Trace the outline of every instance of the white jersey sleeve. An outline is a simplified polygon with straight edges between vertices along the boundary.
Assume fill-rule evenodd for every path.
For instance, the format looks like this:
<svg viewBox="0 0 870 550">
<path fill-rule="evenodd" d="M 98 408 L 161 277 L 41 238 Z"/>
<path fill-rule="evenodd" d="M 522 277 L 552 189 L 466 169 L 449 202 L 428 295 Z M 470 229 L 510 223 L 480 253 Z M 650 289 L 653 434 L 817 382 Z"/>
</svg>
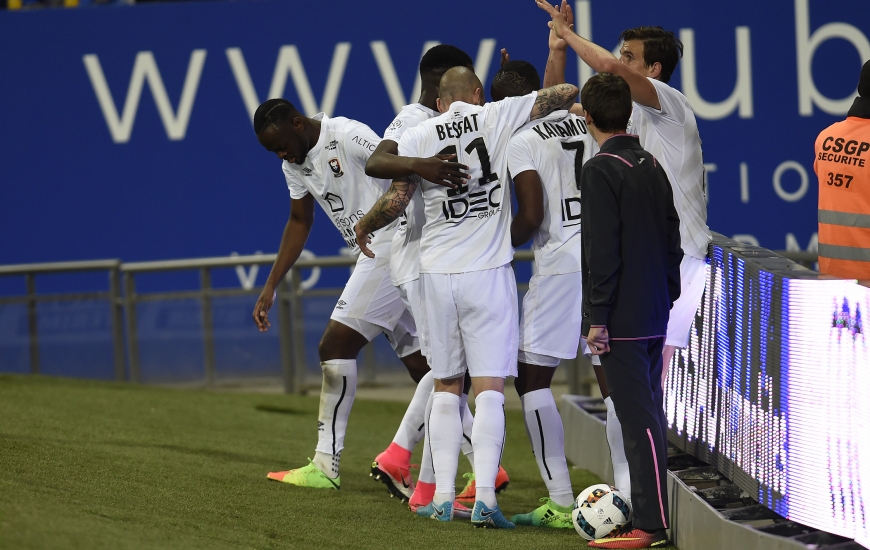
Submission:
<svg viewBox="0 0 870 550">
<path fill-rule="evenodd" d="M 438 113 L 418 103 L 404 106 L 384 132 L 383 140 L 390 140 L 399 143 L 401 137 L 409 128 L 413 128 L 422 122 L 438 115 Z"/>
<path fill-rule="evenodd" d="M 357 126 L 344 133 L 344 141 L 343 145 L 349 162 L 354 165 L 364 167 L 370 157 L 377 147 L 381 140 L 381 138 L 365 124 L 359 123 Z M 385 180 L 373 179 L 372 181 L 382 185 Z"/>
<path fill-rule="evenodd" d="M 282 161 L 282 168 L 291 198 L 295 200 L 301 199 L 309 194 L 308 188 L 298 178 L 299 174 L 297 170 L 292 170 L 290 164 L 286 161 Z"/>
<path fill-rule="evenodd" d="M 655 79 L 649 78 L 650 82 L 654 85 L 661 108 L 657 109 L 653 107 L 639 104 L 635 105 L 649 113 L 651 117 L 658 118 L 661 122 L 672 123 L 682 127 L 686 121 L 686 110 L 685 106 L 687 102 L 686 98 L 678 91 L 667 84 Z"/>
<path fill-rule="evenodd" d="M 527 171 L 536 171 L 534 156 L 530 144 L 526 138 L 521 133 L 511 138 L 508 148 L 508 161 L 509 171 L 513 179 L 518 175 Z"/>
<path fill-rule="evenodd" d="M 500 101 L 488 104 L 496 114 L 508 127 L 512 134 L 529 122 L 532 109 L 537 98 L 537 92 L 532 92 L 524 96 L 506 98 Z"/>
</svg>

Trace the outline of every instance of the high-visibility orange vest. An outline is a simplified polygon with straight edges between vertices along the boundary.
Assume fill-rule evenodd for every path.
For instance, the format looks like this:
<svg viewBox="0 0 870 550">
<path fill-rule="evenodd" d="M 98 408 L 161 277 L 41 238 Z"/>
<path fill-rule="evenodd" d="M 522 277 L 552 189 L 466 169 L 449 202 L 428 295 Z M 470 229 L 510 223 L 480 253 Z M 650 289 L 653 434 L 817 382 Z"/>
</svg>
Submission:
<svg viewBox="0 0 870 550">
<path fill-rule="evenodd" d="M 818 235 L 819 266 L 820 272 L 844 278 L 857 279 L 870 279 L 870 118 L 850 116 L 843 121 L 834 124 L 822 131 L 815 143 L 815 155 L 814 168 L 819 180 Z"/>
</svg>

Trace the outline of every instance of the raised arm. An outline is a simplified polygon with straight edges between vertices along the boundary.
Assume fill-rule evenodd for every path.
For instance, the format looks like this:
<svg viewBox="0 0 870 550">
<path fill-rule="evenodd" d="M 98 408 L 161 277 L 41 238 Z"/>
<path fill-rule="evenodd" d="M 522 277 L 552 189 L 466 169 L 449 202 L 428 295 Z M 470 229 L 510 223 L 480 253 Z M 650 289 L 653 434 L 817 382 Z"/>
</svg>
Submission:
<svg viewBox="0 0 870 550">
<path fill-rule="evenodd" d="M 556 110 L 567 110 L 572 106 L 580 90 L 576 86 L 569 84 L 560 84 L 547 88 L 543 89 L 537 92 L 537 96 L 531 111 L 529 119 L 534 120 L 545 116 Z"/>
<path fill-rule="evenodd" d="M 261 332 L 265 332 L 271 326 L 268 317 L 268 313 L 273 304 L 277 287 L 286 274 L 299 258 L 309 235 L 313 223 L 315 202 L 313 196 L 308 193 L 302 199 L 291 199 L 290 215 L 284 230 L 276 260 L 272 268 L 262 291 L 255 305 L 253 316 L 254 321 Z"/>
<path fill-rule="evenodd" d="M 456 188 L 467 180 L 468 176 L 462 170 L 469 171 L 468 167 L 457 162 L 451 162 L 450 159 L 454 159 L 457 155 L 441 155 L 425 158 L 398 156 L 398 142 L 386 139 L 381 141 L 366 163 L 365 174 L 371 177 L 385 179 L 404 178 L 415 175 L 437 184 L 452 188 Z"/>
<path fill-rule="evenodd" d="M 362 219 L 356 224 L 355 228 L 357 243 L 361 251 L 370 258 L 375 258 L 374 253 L 366 246 L 370 241 L 370 235 L 379 229 L 385 227 L 399 217 L 408 205 L 419 184 L 419 179 L 415 176 L 394 179 L 388 191 L 382 196 Z"/>
<path fill-rule="evenodd" d="M 547 0 L 535 0 L 536 4 L 553 18 L 549 25 L 556 35 L 564 40 L 581 58 L 588 65 L 595 71 L 616 74 L 624 78 L 630 87 L 633 101 L 657 109 L 661 108 L 655 88 L 648 78 L 630 67 L 622 63 L 607 50 L 590 41 L 575 34 L 565 17 L 554 7 L 549 4 Z"/>
<path fill-rule="evenodd" d="M 563 83 L 565 82 L 565 69 L 567 62 L 567 51 L 568 45 L 566 41 L 557 36 L 554 30 L 550 29 L 548 41 L 549 52 L 543 80 L 543 87 L 548 87 Z M 563 0 L 560 9 L 560 13 L 564 17 L 570 28 L 573 28 L 573 12 L 567 0 Z"/>
</svg>

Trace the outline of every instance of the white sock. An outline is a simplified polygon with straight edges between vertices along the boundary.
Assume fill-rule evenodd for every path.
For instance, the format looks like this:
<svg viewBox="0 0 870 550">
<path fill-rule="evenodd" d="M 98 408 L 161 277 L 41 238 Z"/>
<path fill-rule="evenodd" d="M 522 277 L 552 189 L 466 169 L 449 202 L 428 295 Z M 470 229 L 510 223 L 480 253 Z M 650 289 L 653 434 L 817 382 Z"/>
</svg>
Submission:
<svg viewBox="0 0 870 550">
<path fill-rule="evenodd" d="M 425 435 L 424 440 L 424 445 L 419 475 L 418 476 L 418 482 L 431 483 L 436 482 L 433 464 L 431 447 L 429 437 Z M 428 397 L 426 406 L 424 420 L 430 418 L 434 397 L 434 391 L 431 391 Z M 428 429 L 424 429 L 424 433 L 428 433 Z"/>
<path fill-rule="evenodd" d="M 473 447 L 471 440 L 474 418 L 468 406 L 468 394 L 462 394 L 461 399 L 460 409 L 462 421 L 463 435 L 461 447 L 461 451 L 469 461 L 473 474 L 474 470 L 474 456 Z"/>
<path fill-rule="evenodd" d="M 399 446 L 409 451 L 413 451 L 416 446 L 425 434 L 425 417 L 428 400 L 434 388 L 434 374 L 431 370 L 420 381 L 393 440 Z"/>
<path fill-rule="evenodd" d="M 624 448 L 621 424 L 616 415 L 614 406 L 609 396 L 603 400 L 607 408 L 606 434 L 611 453 L 614 476 L 614 484 L 617 489 L 625 495 L 631 505 L 631 482 L 627 460 Z"/>
<path fill-rule="evenodd" d="M 458 457 L 461 441 L 462 427 L 459 409 L 460 397 L 449 392 L 435 392 L 427 429 L 431 450 L 436 481 L 435 503 L 452 502 L 455 498 L 455 481 L 458 465 Z"/>
<path fill-rule="evenodd" d="M 505 438 L 504 395 L 500 392 L 492 390 L 482 392 L 476 396 L 476 418 L 472 432 L 472 439 L 475 457 L 476 500 L 482 501 L 488 507 L 492 508 L 497 504 L 495 493 L 495 479 L 497 475 Z"/>
<path fill-rule="evenodd" d="M 356 392 L 357 376 L 357 364 L 355 359 L 338 359 L 321 362 L 323 378 L 318 419 L 318 441 L 313 462 L 328 476 L 334 478 L 339 476 L 340 454 L 343 448 L 348 420 Z"/>
<path fill-rule="evenodd" d="M 529 392 L 521 396 L 526 428 L 541 475 L 549 491 L 551 501 L 560 506 L 570 506 L 574 500 L 569 473 L 564 451 L 564 435 L 562 421 L 551 390 L 547 388 Z"/>
</svg>

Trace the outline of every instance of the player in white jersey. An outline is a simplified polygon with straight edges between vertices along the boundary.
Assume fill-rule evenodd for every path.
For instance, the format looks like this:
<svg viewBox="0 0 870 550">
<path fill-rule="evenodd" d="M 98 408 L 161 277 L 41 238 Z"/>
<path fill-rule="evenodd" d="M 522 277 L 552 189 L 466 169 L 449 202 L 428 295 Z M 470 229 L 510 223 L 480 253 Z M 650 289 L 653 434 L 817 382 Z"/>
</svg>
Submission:
<svg viewBox="0 0 870 550">
<path fill-rule="evenodd" d="M 598 144 L 588 131 L 583 117 L 559 111 L 530 123 L 511 138 L 508 150 L 508 161 L 518 205 L 511 227 L 512 246 L 518 247 L 533 239 L 534 265 L 528 291 L 524 297 L 519 336 L 518 372 L 515 387 L 522 404 L 526 428 L 541 475 L 549 491 L 549 499 L 534 511 L 510 518 L 515 524 L 559 528 L 574 528 L 571 516 L 574 499 L 564 448 L 563 424 L 550 387 L 553 375 L 561 359 L 575 358 L 581 343 L 582 302 L 580 211 L 580 172 L 582 165 L 598 151 Z M 509 61 L 498 71 L 492 87 L 492 97 L 517 96 L 540 87 L 540 77 L 532 65 L 523 61 Z"/>
<path fill-rule="evenodd" d="M 675 206 L 680 219 L 681 246 L 684 252 L 681 268 L 681 293 L 671 310 L 663 356 L 663 381 L 676 349 L 687 347 L 692 322 L 701 301 L 706 281 L 706 260 L 711 234 L 706 224 L 706 194 L 701 143 L 694 113 L 684 95 L 667 84 L 681 57 L 683 46 L 673 33 L 658 27 L 640 27 L 627 30 L 621 34 L 621 56 L 617 60 L 611 52 L 573 33 L 570 27 L 570 7 L 567 16 L 543 0 L 535 0 L 551 17 L 551 49 L 544 83 L 564 81 L 565 51 L 569 45 L 593 70 L 616 74 L 624 78 L 631 88 L 633 110 L 628 129 L 639 136 L 641 146 L 661 162 L 672 186 Z M 630 495 L 630 480 L 622 446 L 621 430 L 610 399 L 605 399 L 608 409 L 608 435 L 614 462 L 615 486 Z M 595 371 L 604 396 L 608 395 L 600 365 Z M 562 12 L 567 3 L 563 0 Z"/>
<path fill-rule="evenodd" d="M 426 222 L 422 232 L 420 277 L 430 365 L 435 374 L 435 394 L 428 427 L 437 484 L 433 502 L 417 510 L 417 514 L 445 521 L 452 519 L 458 454 L 462 435 L 460 400 L 466 370 L 470 373 L 476 396 L 476 415 L 472 435 L 476 480 L 476 499 L 471 522 L 478 526 L 514 528 L 497 507 L 495 484 L 504 438 L 504 377 L 516 374 L 516 347 L 518 343 L 516 283 L 509 263 L 513 255 L 510 239 L 510 209 L 502 201 L 509 196 L 506 151 L 510 135 L 529 121 L 571 104 L 579 91 L 572 85 L 562 85 L 525 96 L 484 105 L 482 86 L 473 72 L 465 68 L 452 68 L 442 77 L 438 105 L 443 114 L 407 131 L 400 140 L 399 155 L 417 157 L 435 154 L 454 154 L 470 168 L 468 182 L 455 190 L 412 177 L 394 180 L 390 190 L 357 225 L 356 231 L 363 253 L 376 256 L 367 246 L 368 234 L 398 218 L 419 186 L 422 192 Z"/>
<path fill-rule="evenodd" d="M 642 147 L 660 160 L 672 184 L 675 203 L 680 219 L 681 245 L 685 254 L 681 269 L 682 291 L 671 312 L 664 354 L 665 369 L 676 349 L 686 347 L 691 324 L 701 300 L 705 284 L 706 258 L 711 235 L 706 223 L 706 194 L 701 143 L 693 110 L 685 96 L 667 84 L 681 57 L 683 46 L 673 33 L 658 27 L 637 27 L 621 33 L 621 57 L 617 59 L 605 49 L 573 33 L 566 18 L 555 8 L 543 0 L 535 0 L 553 19 L 551 26 L 562 39 L 560 43 L 570 45 L 587 64 L 596 71 L 613 73 L 623 77 L 631 88 L 633 108 L 629 129 L 639 136 Z M 552 49 L 545 82 L 564 80 L 564 47 L 560 50 Z"/>
<path fill-rule="evenodd" d="M 416 175 L 430 181 L 456 186 L 465 182 L 466 176 L 461 170 L 468 168 L 451 160 L 448 155 L 421 158 L 401 157 L 397 155 L 399 140 L 405 131 L 423 121 L 437 116 L 436 105 L 441 77 L 446 70 L 455 66 L 463 66 L 473 70 L 473 62 L 465 52 L 451 45 L 436 45 L 423 54 L 420 64 L 421 94 L 418 102 L 404 107 L 387 128 L 382 140 L 366 164 L 366 175 L 377 178 L 395 178 Z M 431 502 L 435 486 L 430 452 L 424 450 L 418 483 L 412 485 L 409 470 L 411 453 L 425 432 L 424 428 L 427 408 L 431 407 L 434 380 L 431 371 L 420 382 L 393 441 L 387 449 L 376 457 L 372 465 L 372 476 L 386 484 L 391 493 L 404 501 L 408 499 L 412 510 Z M 420 316 L 419 289 L 419 241 L 423 223 L 422 198 L 415 196 L 405 210 L 393 237 L 390 263 L 392 280 L 404 302 L 417 320 Z M 464 441 L 462 451 L 473 465 L 473 453 L 469 442 L 473 418 L 465 403 L 463 415 Z M 418 337 L 425 356 L 425 339 L 422 328 L 418 323 Z M 460 513 L 471 513 L 458 502 L 454 510 Z M 463 397 L 467 403 L 467 391 Z"/>
<path fill-rule="evenodd" d="M 268 312 L 274 301 L 276 288 L 300 255 L 312 227 L 315 201 L 320 205 L 343 236 L 348 247 L 358 250 L 353 228 L 386 189 L 388 182 L 368 177 L 364 172 L 365 164 L 381 139 L 364 124 L 341 117 L 331 118 L 322 113 L 310 118 L 303 116 L 285 99 L 270 99 L 258 107 L 254 117 L 254 128 L 261 145 L 280 156 L 291 199 L 291 213 L 282 238 L 277 258 L 253 312 L 254 320 L 262 332 L 269 328 Z M 371 235 L 372 245 L 381 255 L 375 260 L 361 255 L 332 314 L 319 346 L 323 378 L 318 426 L 318 441 L 314 460 L 307 466 L 294 470 L 268 473 L 268 478 L 300 486 L 340 489 L 339 464 L 349 415 L 355 395 L 357 372 L 356 357 L 366 343 L 383 331 L 416 382 L 430 370 L 419 349 L 414 322 L 389 278 L 389 256 L 394 226 L 389 226 Z"/>
</svg>

